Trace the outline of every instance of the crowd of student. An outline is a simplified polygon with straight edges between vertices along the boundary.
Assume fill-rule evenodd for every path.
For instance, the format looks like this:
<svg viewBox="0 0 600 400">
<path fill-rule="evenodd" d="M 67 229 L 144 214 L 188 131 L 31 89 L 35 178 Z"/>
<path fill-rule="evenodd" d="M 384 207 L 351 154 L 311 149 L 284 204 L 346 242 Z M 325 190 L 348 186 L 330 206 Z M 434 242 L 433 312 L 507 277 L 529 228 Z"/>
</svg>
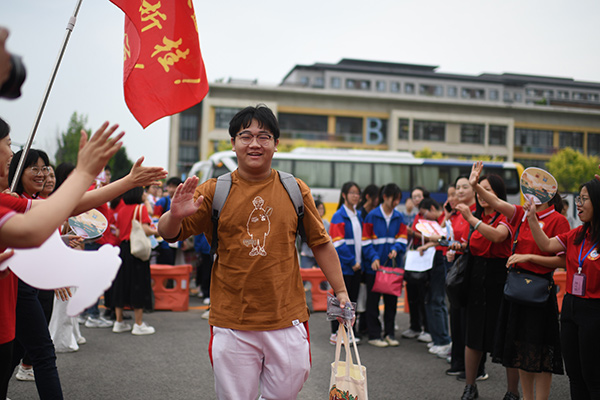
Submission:
<svg viewBox="0 0 600 400">
<path fill-rule="evenodd" d="M 477 381 L 488 379 L 485 370 L 486 356 L 505 367 L 507 388 L 503 398 L 507 400 L 520 399 L 520 389 L 524 399 L 545 399 L 549 397 L 553 374 L 563 374 L 563 360 L 569 379 L 572 399 L 600 399 L 600 368 L 597 362 L 600 352 L 597 336 L 600 330 L 600 277 L 599 259 L 600 227 L 600 180 L 594 179 L 583 184 L 575 202 L 582 225 L 572 229 L 563 212 L 564 202 L 559 193 L 546 203 L 536 205 L 526 201 L 525 205 L 507 203 L 503 179 L 493 174 L 481 176 L 482 162 L 474 163 L 470 176 L 459 177 L 448 189 L 448 199 L 442 207 L 421 187 L 414 188 L 402 214 L 396 209 L 402 197 L 400 188 L 392 183 L 379 188 L 371 184 L 362 192 L 355 182 L 347 182 L 342 186 L 339 206 L 331 220 L 329 232 L 339 257 L 349 297 L 357 306 L 359 318 L 355 326 L 357 341 L 366 336 L 369 344 L 378 347 L 398 346 L 394 323 L 398 297 L 372 291 L 376 272 L 381 265 L 394 263 L 402 267 L 406 251 L 418 251 L 421 255 L 430 247 L 436 248 L 431 267 L 427 272 L 404 271 L 410 314 L 410 327 L 401 333 L 402 337 L 427 342 L 429 351 L 451 363 L 446 373 L 466 382 L 461 400 L 478 399 Z M 513 302 L 505 298 L 504 289 L 509 267 L 544 277 L 553 288 L 547 301 L 541 306 Z M 467 273 L 468 294 L 461 304 L 449 304 L 445 292 L 446 274 L 456 260 L 468 248 L 473 262 Z M 567 268 L 566 293 L 560 318 L 552 274 L 556 268 Z M 423 219 L 437 221 L 447 234 L 424 236 L 414 228 Z M 336 344 L 337 322 L 333 321 L 330 342 Z M 304 267 L 316 264 L 302 253 Z M 380 317 L 379 306 L 383 297 L 384 312 Z"/>
</svg>

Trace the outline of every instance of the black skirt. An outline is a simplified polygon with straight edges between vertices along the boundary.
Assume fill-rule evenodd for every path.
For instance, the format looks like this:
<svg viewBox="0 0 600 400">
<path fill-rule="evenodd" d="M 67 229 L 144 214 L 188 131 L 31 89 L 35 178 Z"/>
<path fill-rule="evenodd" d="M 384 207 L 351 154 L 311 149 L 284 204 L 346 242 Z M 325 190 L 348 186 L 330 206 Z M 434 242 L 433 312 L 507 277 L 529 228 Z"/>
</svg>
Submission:
<svg viewBox="0 0 600 400">
<path fill-rule="evenodd" d="M 127 306 L 137 309 L 152 309 L 152 294 L 150 265 L 149 261 L 143 261 L 130 254 L 130 241 L 123 241 L 120 245 L 120 256 L 122 263 L 111 290 L 111 299 L 113 306 L 121 308 Z"/>
<path fill-rule="evenodd" d="M 474 261 L 468 275 L 468 297 L 466 319 L 467 317 L 465 344 L 472 349 L 490 353 L 493 351 L 500 307 L 503 295 L 503 289 L 507 274 L 506 264 L 507 258 L 489 258 L 474 256 Z"/>
<path fill-rule="evenodd" d="M 530 306 L 512 302 L 503 298 L 500 311 L 500 316 L 492 360 L 506 367 L 516 368 L 533 373 L 545 372 L 563 375 L 564 373 L 560 341 L 558 308 L 555 290 L 553 286 L 547 303 L 542 307 Z"/>
</svg>

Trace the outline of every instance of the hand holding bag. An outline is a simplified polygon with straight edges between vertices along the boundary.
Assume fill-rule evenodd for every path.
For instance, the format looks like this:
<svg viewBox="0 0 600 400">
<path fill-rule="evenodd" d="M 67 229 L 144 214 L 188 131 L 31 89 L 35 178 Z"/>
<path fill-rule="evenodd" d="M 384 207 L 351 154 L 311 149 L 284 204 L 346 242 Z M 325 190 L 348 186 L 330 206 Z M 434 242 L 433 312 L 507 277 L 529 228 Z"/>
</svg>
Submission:
<svg viewBox="0 0 600 400">
<path fill-rule="evenodd" d="M 337 336 L 335 359 L 331 366 L 331 372 L 329 398 L 331 400 L 345 399 L 350 400 L 368 400 L 367 382 L 366 373 L 366 367 L 362 366 L 360 360 L 352 328 L 347 329 L 344 324 L 340 324 Z M 353 363 L 347 332 L 349 331 L 356 358 L 356 364 Z M 346 361 L 340 361 L 341 346 L 343 341 L 346 354 Z"/>
<path fill-rule="evenodd" d="M 375 281 L 372 291 L 374 292 L 387 294 L 397 296 L 401 296 L 402 292 L 403 279 L 404 275 L 404 269 L 396 267 L 396 260 L 392 258 L 392 267 L 387 266 L 387 264 L 390 259 L 388 258 L 383 266 L 380 266 L 376 272 Z"/>
<path fill-rule="evenodd" d="M 133 256 L 143 261 L 147 261 L 150 259 L 151 251 L 151 240 L 145 233 L 141 222 L 142 218 L 142 211 L 141 209 L 142 205 L 138 205 L 135 210 L 132 220 L 132 224 L 130 236 L 130 251 Z M 139 215 L 139 221 L 135 218 Z"/>
<path fill-rule="evenodd" d="M 463 254 L 459 256 L 449 270 L 446 276 L 446 292 L 449 300 L 452 305 L 457 307 L 466 305 L 468 300 L 468 274 L 470 269 L 472 268 L 473 260 L 472 256 L 467 248 Z"/>
</svg>

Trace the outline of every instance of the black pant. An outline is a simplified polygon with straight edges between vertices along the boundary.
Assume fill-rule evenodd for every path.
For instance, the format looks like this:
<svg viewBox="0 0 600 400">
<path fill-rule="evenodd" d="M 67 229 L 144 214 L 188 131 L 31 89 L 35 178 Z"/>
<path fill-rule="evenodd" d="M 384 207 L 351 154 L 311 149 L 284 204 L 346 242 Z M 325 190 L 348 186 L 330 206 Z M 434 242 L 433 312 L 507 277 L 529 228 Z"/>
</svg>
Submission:
<svg viewBox="0 0 600 400">
<path fill-rule="evenodd" d="M 356 302 L 358 297 L 358 293 L 361 280 L 361 276 L 362 274 L 361 270 L 357 270 L 359 271 L 355 271 L 353 275 L 343 275 L 344 280 L 347 292 L 348 292 L 348 296 L 351 302 Z M 339 327 L 339 324 L 337 320 L 333 320 L 335 321 L 331 321 L 331 332 L 336 333 Z"/>
<path fill-rule="evenodd" d="M 38 298 L 38 290 L 19 280 L 16 313 L 16 337 L 12 359 L 11 374 L 19 363 L 26 351 L 34 369 L 36 385 L 40 399 L 63 399 L 61 386 L 56 364 L 56 357 L 53 343 L 49 333 L 45 315 Z"/>
<path fill-rule="evenodd" d="M 12 367 L 12 361 L 13 347 L 14 341 L 11 341 L 0 345 L 0 399 L 6 399 L 7 395 L 8 383 L 12 375 L 13 368 Z"/>
<path fill-rule="evenodd" d="M 213 257 L 209 254 L 199 253 L 197 260 L 196 282 L 197 286 L 201 289 L 204 298 L 210 298 L 210 284 L 212 267 L 213 263 Z"/>
<path fill-rule="evenodd" d="M 158 247 L 157 264 L 164 265 L 175 265 L 176 253 L 177 249 L 170 247 L 162 247 L 160 244 Z"/>
<path fill-rule="evenodd" d="M 51 317 L 53 309 L 54 298 L 55 294 L 54 290 L 38 290 L 38 298 L 46 319 L 46 323 L 49 324 Z M 24 365 L 32 365 L 27 353 L 26 352 L 22 359 Z"/>
<path fill-rule="evenodd" d="M 407 271 L 405 273 L 405 277 L 408 305 L 409 303 L 410 325 L 410 329 L 416 332 L 420 332 L 423 330 L 428 333 L 428 328 L 425 311 L 425 297 L 427 293 L 428 279 L 430 278 L 415 280 L 410 278 L 410 274 L 413 272 Z M 419 274 L 428 274 L 427 270 L 426 272 L 416 273 Z"/>
<path fill-rule="evenodd" d="M 367 303 L 366 307 L 367 321 L 367 327 L 369 338 L 369 340 L 376 339 L 381 339 L 381 324 L 379 320 L 379 303 L 382 295 L 383 296 L 384 306 L 384 336 L 395 337 L 395 320 L 397 305 L 397 301 L 398 297 L 393 295 L 377 293 L 372 291 L 375 281 L 375 274 L 366 274 L 367 294 Z"/>
<path fill-rule="evenodd" d="M 586 299 L 566 294 L 563 301 L 561 316 L 561 342 L 566 370 L 570 383 L 571 398 L 575 400 L 584 399 L 600 399 L 600 362 L 600 341 L 598 336 L 600 332 L 600 299 Z"/>
</svg>

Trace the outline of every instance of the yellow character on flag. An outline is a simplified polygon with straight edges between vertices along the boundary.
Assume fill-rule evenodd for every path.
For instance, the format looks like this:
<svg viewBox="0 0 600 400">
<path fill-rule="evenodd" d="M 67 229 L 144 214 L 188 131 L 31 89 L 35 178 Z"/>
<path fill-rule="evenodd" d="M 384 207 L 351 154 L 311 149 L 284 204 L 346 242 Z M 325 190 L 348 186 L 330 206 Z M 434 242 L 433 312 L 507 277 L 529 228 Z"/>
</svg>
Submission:
<svg viewBox="0 0 600 400">
<path fill-rule="evenodd" d="M 143 0 L 141 5 L 139 9 L 141 20 L 142 22 L 146 22 L 151 21 L 151 23 L 145 26 L 141 30 L 142 33 L 154 27 L 158 27 L 159 29 L 163 29 L 159 18 L 166 22 L 168 16 L 158 11 L 161 7 L 160 1 L 152 6 L 147 0 Z"/>
<path fill-rule="evenodd" d="M 181 58 L 185 59 L 190 52 L 189 48 L 184 51 L 180 50 L 179 47 L 182 43 L 182 38 L 176 41 L 171 40 L 166 37 L 163 37 L 163 46 L 159 45 L 154 46 L 155 51 L 152 53 L 151 57 L 163 52 L 168 52 L 161 57 L 158 57 L 158 61 L 164 68 L 165 72 L 169 72 L 170 68 L 168 68 L 178 62 Z M 175 50 L 175 53 L 170 51 Z"/>
</svg>

